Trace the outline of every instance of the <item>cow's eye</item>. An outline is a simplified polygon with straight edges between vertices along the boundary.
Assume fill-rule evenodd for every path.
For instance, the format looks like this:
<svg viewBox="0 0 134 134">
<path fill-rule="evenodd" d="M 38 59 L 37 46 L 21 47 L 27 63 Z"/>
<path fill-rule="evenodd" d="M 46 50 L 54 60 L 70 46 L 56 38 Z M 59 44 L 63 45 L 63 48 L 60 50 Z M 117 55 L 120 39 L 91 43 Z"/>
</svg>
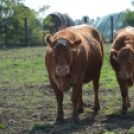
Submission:
<svg viewBox="0 0 134 134">
<path fill-rule="evenodd" d="M 131 59 L 130 63 L 133 64 L 133 59 Z"/>
</svg>

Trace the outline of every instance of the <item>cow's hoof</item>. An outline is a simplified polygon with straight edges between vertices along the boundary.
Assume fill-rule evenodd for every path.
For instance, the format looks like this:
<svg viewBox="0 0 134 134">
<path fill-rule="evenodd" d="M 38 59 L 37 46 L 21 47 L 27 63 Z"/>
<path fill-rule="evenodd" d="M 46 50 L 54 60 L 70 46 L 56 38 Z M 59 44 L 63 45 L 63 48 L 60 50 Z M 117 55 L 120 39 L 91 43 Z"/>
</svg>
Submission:
<svg viewBox="0 0 134 134">
<path fill-rule="evenodd" d="M 78 108 L 78 114 L 84 113 L 83 112 L 83 108 Z"/>
<path fill-rule="evenodd" d="M 122 117 L 126 117 L 128 115 L 126 114 L 121 114 Z"/>
<path fill-rule="evenodd" d="M 100 107 L 96 107 L 95 109 L 94 107 L 94 112 L 95 114 L 98 113 L 99 109 L 100 111 Z"/>
<path fill-rule="evenodd" d="M 131 104 L 126 105 L 128 106 L 129 109 L 131 106 Z"/>
<path fill-rule="evenodd" d="M 57 117 L 55 123 L 58 124 L 63 123 L 63 118 L 61 117 Z"/>
<path fill-rule="evenodd" d="M 75 124 L 79 125 L 80 124 L 80 120 L 77 118 L 73 118 L 72 121 L 73 124 Z"/>
<path fill-rule="evenodd" d="M 122 113 L 121 116 L 127 116 L 127 109 L 122 109 Z"/>
</svg>

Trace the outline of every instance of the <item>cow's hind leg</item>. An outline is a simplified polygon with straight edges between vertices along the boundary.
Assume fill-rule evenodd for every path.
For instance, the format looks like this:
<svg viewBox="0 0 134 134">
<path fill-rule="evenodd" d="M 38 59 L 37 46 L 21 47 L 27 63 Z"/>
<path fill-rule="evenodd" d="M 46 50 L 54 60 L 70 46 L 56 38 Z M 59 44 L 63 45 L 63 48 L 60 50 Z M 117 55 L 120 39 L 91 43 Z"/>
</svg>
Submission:
<svg viewBox="0 0 134 134">
<path fill-rule="evenodd" d="M 57 102 L 57 114 L 56 123 L 62 123 L 63 121 L 63 92 L 58 89 L 56 84 L 55 84 L 51 78 L 50 76 L 49 80 L 50 78 L 50 82 L 53 89 L 55 93 Z"/>
<path fill-rule="evenodd" d="M 100 105 L 99 96 L 99 84 L 100 76 L 100 72 L 93 80 L 93 84 L 95 97 L 94 104 L 94 108 L 95 112 L 100 109 Z"/>
<path fill-rule="evenodd" d="M 82 93 L 82 87 L 81 87 L 78 98 L 78 103 L 77 107 L 78 111 L 78 114 L 83 113 L 83 106 Z"/>
</svg>

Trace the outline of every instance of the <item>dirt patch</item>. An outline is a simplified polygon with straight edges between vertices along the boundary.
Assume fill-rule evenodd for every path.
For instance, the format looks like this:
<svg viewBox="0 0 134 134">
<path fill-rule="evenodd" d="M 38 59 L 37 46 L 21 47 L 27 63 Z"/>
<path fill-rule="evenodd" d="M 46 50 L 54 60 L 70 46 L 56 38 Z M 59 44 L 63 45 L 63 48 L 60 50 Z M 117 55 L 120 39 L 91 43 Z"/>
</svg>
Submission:
<svg viewBox="0 0 134 134">
<path fill-rule="evenodd" d="M 62 124 L 55 124 L 57 105 L 55 97 L 53 90 L 49 84 L 42 85 L 36 85 L 28 87 L 24 89 L 15 89 L 17 90 L 9 89 L 0 89 L 0 124 L 4 124 L 6 128 L 0 128 L 0 134 L 6 133 L 9 134 L 48 134 L 62 134 L 75 133 L 94 134 L 92 133 L 99 134 L 103 134 L 104 132 L 115 131 L 113 132 L 132 133 L 127 130 L 134 128 L 134 104 L 133 106 L 134 98 L 134 93 L 131 89 L 130 92 L 132 106 L 129 110 L 127 116 L 121 116 L 120 112 L 122 101 L 120 97 L 120 91 L 117 89 L 100 89 L 99 93 L 101 105 L 102 109 L 95 115 L 93 108 L 94 100 L 94 94 L 93 90 L 87 90 L 83 89 L 84 111 L 84 113 L 79 115 L 80 122 L 81 123 L 77 125 L 72 123 L 71 115 L 72 107 L 71 100 L 70 102 L 71 91 L 64 94 L 64 123 Z"/>
</svg>

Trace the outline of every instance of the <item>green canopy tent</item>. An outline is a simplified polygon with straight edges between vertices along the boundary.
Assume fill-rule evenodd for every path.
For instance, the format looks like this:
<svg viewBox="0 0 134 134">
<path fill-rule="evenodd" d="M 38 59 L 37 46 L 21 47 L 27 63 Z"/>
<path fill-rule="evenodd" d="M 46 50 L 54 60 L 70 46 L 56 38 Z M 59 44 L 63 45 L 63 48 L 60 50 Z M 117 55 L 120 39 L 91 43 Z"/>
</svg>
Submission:
<svg viewBox="0 0 134 134">
<path fill-rule="evenodd" d="M 109 14 L 103 17 L 99 20 L 95 26 L 95 28 L 99 30 L 103 36 L 107 38 L 111 38 L 112 37 L 111 26 L 111 17 L 113 17 L 113 35 L 122 28 L 127 26 L 127 23 L 121 22 L 121 20 L 123 16 L 122 12 L 118 12 L 120 13 L 115 13 Z"/>
</svg>

